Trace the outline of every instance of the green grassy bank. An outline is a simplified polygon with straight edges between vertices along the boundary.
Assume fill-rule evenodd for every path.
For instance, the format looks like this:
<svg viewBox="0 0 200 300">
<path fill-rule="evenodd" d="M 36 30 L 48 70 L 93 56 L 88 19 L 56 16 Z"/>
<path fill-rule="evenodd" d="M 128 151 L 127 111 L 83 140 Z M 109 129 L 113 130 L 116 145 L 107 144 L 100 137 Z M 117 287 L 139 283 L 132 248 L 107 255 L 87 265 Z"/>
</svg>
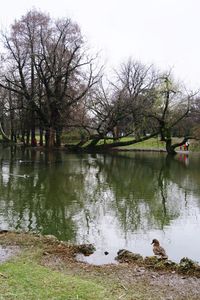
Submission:
<svg viewBox="0 0 200 300">
<path fill-rule="evenodd" d="M 66 275 L 60 272 L 54 271 L 39 265 L 35 260 L 23 259 L 22 258 L 17 260 L 11 261 L 0 265 L 0 280 L 1 292 L 0 299 L 9 299 L 32 300 L 40 299 L 43 300 L 47 299 L 64 300 L 69 299 L 73 300 L 78 299 L 86 300 L 99 299 L 114 299 L 106 296 L 106 288 L 103 286 L 94 282 L 82 279 L 77 276 L 72 276 Z"/>
<path fill-rule="evenodd" d="M 158 138 L 151 138 L 151 139 L 134 144 L 128 146 L 118 147 L 118 149 L 127 150 L 154 150 L 161 151 L 165 150 L 165 142 L 160 141 L 160 139 Z M 189 150 L 193 152 L 200 152 L 200 141 L 195 140 L 191 139 L 190 142 Z M 175 143 L 182 141 L 182 138 L 174 138 L 173 137 L 172 142 Z M 128 141 L 132 139 L 133 138 L 128 137 L 127 138 L 123 138 L 120 140 L 124 141 Z M 103 141 L 99 142 L 102 143 L 103 143 Z M 175 150 L 179 150 L 178 148 Z M 183 150 L 183 147 L 182 148 Z"/>
<path fill-rule="evenodd" d="M 4 234 L 0 234 L 0 246 L 7 247 L 18 247 L 19 249 L 12 258 L 7 261 L 0 264 L 0 300 L 87 300 L 115 300 L 119 299 L 132 300 L 160 300 L 166 299 L 183 300 L 181 299 L 195 300 L 199 299 L 200 289 L 200 278 L 193 279 L 184 277 L 184 287 L 182 277 L 175 273 L 161 271 L 162 273 L 142 267 L 136 264 L 121 263 L 116 265 L 106 265 L 98 266 L 90 265 L 76 261 L 74 256 L 77 246 L 60 242 L 60 241 L 47 237 L 23 233 L 15 233 L 9 232 Z M 1 247 L 0 249 L 0 259 L 1 257 Z M 167 295 L 172 298 L 166 298 Z"/>
</svg>

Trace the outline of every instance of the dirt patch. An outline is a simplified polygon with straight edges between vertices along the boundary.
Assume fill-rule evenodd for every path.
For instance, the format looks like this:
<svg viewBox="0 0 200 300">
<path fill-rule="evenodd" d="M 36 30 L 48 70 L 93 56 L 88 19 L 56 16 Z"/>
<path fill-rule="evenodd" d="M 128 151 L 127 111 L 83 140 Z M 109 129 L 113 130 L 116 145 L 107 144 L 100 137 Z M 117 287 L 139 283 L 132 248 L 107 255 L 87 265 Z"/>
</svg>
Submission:
<svg viewBox="0 0 200 300">
<path fill-rule="evenodd" d="M 155 299 L 166 300 L 181 300 L 186 299 L 195 300 L 200 299 L 200 279 L 195 277 L 184 276 L 177 273 L 173 273 L 156 271 L 128 263 L 121 263 L 117 265 L 110 265 L 96 266 L 78 262 L 72 260 L 68 261 L 65 257 L 58 255 L 46 255 L 41 259 L 41 264 L 50 268 L 61 271 L 68 275 L 75 275 L 82 276 L 86 279 L 91 280 L 95 278 L 100 281 L 104 278 L 109 286 L 112 287 L 114 281 L 115 283 L 115 289 L 118 289 L 121 296 L 119 299 L 143 299 L 150 299 L 157 300 Z M 136 289 L 138 292 L 138 298 L 132 296 Z M 111 288 L 110 293 L 112 293 L 112 288 Z"/>
<path fill-rule="evenodd" d="M 137 290 L 140 295 L 144 293 L 144 299 L 157 299 L 166 300 L 181 299 L 200 299 L 200 278 L 183 273 L 179 275 L 179 271 L 172 270 L 167 268 L 166 270 L 155 269 L 150 264 L 146 267 L 139 264 L 135 259 L 131 262 L 124 262 L 117 264 L 113 264 L 98 266 L 92 265 L 82 262 L 76 260 L 77 247 L 72 245 L 68 246 L 60 244 L 56 245 L 54 243 L 54 247 L 47 245 L 46 250 L 41 260 L 41 264 L 49 267 L 55 270 L 58 270 L 70 275 L 75 275 L 82 276 L 91 280 L 95 277 L 98 280 L 106 280 L 107 284 L 111 286 L 114 281 L 116 283 L 115 288 L 119 289 L 121 292 L 122 299 L 134 299 L 132 296 L 133 290 Z M 148 298 L 145 298 L 145 295 L 148 295 Z M 139 297 L 135 299 L 143 299 Z M 136 257 L 140 260 L 140 257 Z M 112 288 L 110 292 L 112 293 Z"/>
<path fill-rule="evenodd" d="M 0 263 L 2 263 L 14 256 L 18 255 L 20 251 L 20 247 L 16 246 L 0 246 Z"/>
<path fill-rule="evenodd" d="M 80 251 L 80 246 L 72 245 L 73 244 L 58 241 L 54 236 L 45 236 L 22 233 L 5 233 L 0 235 L 0 244 L 4 247 L 19 247 L 19 249 L 25 249 L 29 254 L 33 256 L 35 250 L 37 253 L 37 260 L 42 265 L 57 271 L 59 271 L 67 275 L 76 275 L 85 279 L 93 280 L 102 282 L 108 286 L 109 292 L 111 294 L 118 295 L 117 299 L 129 299 L 178 300 L 186 299 L 191 300 L 200 300 L 200 278 L 186 274 L 179 274 L 177 270 L 154 269 L 150 266 L 146 267 L 138 264 L 137 261 L 131 262 L 123 262 L 116 265 L 112 264 L 99 266 L 91 265 L 76 260 L 77 253 Z"/>
</svg>

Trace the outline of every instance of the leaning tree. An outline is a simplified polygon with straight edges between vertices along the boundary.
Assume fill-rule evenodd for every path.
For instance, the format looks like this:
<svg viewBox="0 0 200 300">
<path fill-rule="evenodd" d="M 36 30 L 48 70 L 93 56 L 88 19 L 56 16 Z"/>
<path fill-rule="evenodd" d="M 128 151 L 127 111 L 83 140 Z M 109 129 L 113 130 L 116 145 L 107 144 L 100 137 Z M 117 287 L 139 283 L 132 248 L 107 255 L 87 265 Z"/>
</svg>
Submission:
<svg viewBox="0 0 200 300">
<path fill-rule="evenodd" d="M 90 118 L 89 122 L 84 124 L 84 127 L 87 131 L 89 135 L 90 143 L 88 143 L 87 148 L 93 148 L 101 150 L 107 149 L 120 146 L 130 145 L 151 138 L 159 133 L 158 129 L 152 125 L 150 129 L 147 119 L 147 113 L 154 102 L 154 97 L 157 80 L 157 75 L 153 66 L 146 66 L 139 62 L 130 59 L 127 63 L 121 65 L 120 70 L 115 72 L 115 80 L 114 80 L 106 85 L 100 81 L 96 87 L 89 92 L 86 102 Z M 120 139 L 126 136 L 132 136 L 129 140 Z M 98 142 L 103 139 L 104 143 L 99 145 Z M 149 134 L 147 135 L 147 129 Z"/>
<path fill-rule="evenodd" d="M 184 121 L 190 114 L 191 108 L 191 104 L 194 97 L 194 93 L 186 93 L 185 88 L 181 88 L 181 86 L 175 83 L 170 73 L 169 74 L 165 74 L 159 77 L 158 85 L 156 91 L 157 95 L 155 99 L 154 104 L 147 113 L 147 117 L 154 120 L 159 132 L 161 139 L 166 145 L 166 150 L 168 154 L 176 154 L 175 149 L 178 147 L 183 145 L 190 137 L 187 130 L 183 133 L 183 141 L 179 142 L 173 144 L 172 138 L 173 130 L 179 123 Z"/>
</svg>

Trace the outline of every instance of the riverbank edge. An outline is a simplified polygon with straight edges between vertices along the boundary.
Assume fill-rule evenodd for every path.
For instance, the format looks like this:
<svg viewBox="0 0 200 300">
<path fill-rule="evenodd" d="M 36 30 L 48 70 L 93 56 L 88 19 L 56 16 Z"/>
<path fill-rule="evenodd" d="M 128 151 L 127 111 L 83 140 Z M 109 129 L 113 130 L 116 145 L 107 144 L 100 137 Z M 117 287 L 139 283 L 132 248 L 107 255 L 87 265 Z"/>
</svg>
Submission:
<svg viewBox="0 0 200 300">
<path fill-rule="evenodd" d="M 74 244 L 70 242 L 62 241 L 58 240 L 55 236 L 51 235 L 43 235 L 35 233 L 26 232 L 20 231 L 14 231 L 0 230 L 0 245 L 9 246 L 16 246 L 24 248 L 28 248 L 29 246 L 36 245 L 39 243 L 44 249 L 46 245 L 54 247 L 54 252 L 55 254 L 63 252 L 63 253 L 67 254 L 67 258 L 75 262 L 80 263 L 76 258 L 77 254 L 82 254 L 86 256 L 92 255 L 96 250 L 94 244 Z M 161 259 L 155 256 L 148 256 L 143 258 L 140 254 L 131 252 L 125 249 L 120 249 L 116 255 L 116 260 L 120 263 L 136 264 L 136 265 L 155 270 L 163 270 L 167 272 L 173 271 L 181 274 L 195 276 L 200 278 L 200 265 L 196 262 L 186 257 L 182 258 L 179 263 L 177 263 L 167 259 Z M 47 255 L 52 252 L 52 248 L 50 252 L 46 251 L 42 254 Z M 83 262 L 82 263 L 87 265 L 89 263 Z"/>
<path fill-rule="evenodd" d="M 181 296 L 171 299 L 182 299 L 183 288 L 180 289 L 180 283 L 184 280 L 185 288 L 184 293 L 191 290 L 186 288 L 192 285 L 195 293 L 192 297 L 192 290 L 189 299 L 196 299 L 196 291 L 200 290 L 200 272 L 191 272 L 191 270 L 178 270 L 174 263 L 165 264 L 164 261 L 158 260 L 154 257 L 149 257 L 141 261 L 138 255 L 128 251 L 123 257 L 119 257 L 119 264 L 102 265 L 100 266 L 91 265 L 76 260 L 76 254 L 82 252 L 88 249 L 91 250 L 91 245 L 87 248 L 88 245 L 77 245 L 67 242 L 60 241 L 55 237 L 50 235 L 44 236 L 27 232 L 0 231 L 0 245 L 4 247 L 9 246 L 20 247 L 21 251 L 16 253 L 15 257 L 10 258 L 13 265 L 25 253 L 25 261 L 35 261 L 39 265 L 60 273 L 72 276 L 76 278 L 88 279 L 91 284 L 100 283 L 107 292 L 108 297 L 103 299 L 123 299 L 122 295 L 126 294 L 126 299 L 133 299 L 132 294 L 137 293 L 136 299 L 162 299 L 163 295 L 167 292 L 167 287 L 169 282 L 173 282 L 172 295 Z M 5 280 L 7 275 L 1 273 L 1 263 L 0 268 L 0 279 Z M 153 295 L 156 289 L 157 296 Z M 135 259 L 135 254 L 139 259 Z M 160 285 L 162 280 L 162 287 Z M 31 271 L 34 273 L 34 269 Z M 118 287 L 116 290 L 116 284 Z M 160 290 L 158 291 L 158 285 Z"/>
<path fill-rule="evenodd" d="M 61 151 L 72 154 L 82 153 L 91 154 L 98 153 L 96 154 L 103 153 L 111 153 L 130 152 L 136 152 L 159 153 L 163 153 L 167 154 L 167 153 L 166 149 L 146 148 L 130 148 L 132 149 L 122 147 L 101 150 L 97 149 L 86 149 L 72 150 L 63 145 L 60 147 L 47 148 L 43 146 L 39 146 L 35 147 L 28 146 L 24 147 L 25 146 L 18 144 L 14 144 L 16 145 L 7 145 L 3 147 L 13 147 L 13 146 L 26 150 L 34 150 L 42 153 L 43 152 L 49 153 L 54 152 Z M 179 154 L 185 155 L 194 154 L 199 154 L 200 152 L 200 151 L 183 151 L 178 150 L 174 151 L 177 152 L 172 156 Z"/>
</svg>

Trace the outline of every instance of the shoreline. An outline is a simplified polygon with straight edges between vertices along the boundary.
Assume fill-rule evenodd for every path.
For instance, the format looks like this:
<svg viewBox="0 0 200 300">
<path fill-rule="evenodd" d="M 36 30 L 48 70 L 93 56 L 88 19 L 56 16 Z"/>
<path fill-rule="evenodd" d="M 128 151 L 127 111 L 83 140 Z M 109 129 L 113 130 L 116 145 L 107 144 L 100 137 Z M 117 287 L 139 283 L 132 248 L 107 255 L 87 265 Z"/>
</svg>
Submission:
<svg viewBox="0 0 200 300">
<path fill-rule="evenodd" d="M 174 299 L 179 300 L 186 299 L 195 300 L 199 299 L 200 291 L 200 277 L 184 272 L 180 273 L 172 268 L 173 264 L 168 266 L 156 268 L 153 262 L 156 257 L 149 257 L 146 265 L 140 260 L 140 256 L 129 252 L 118 264 L 112 264 L 96 266 L 81 262 L 76 260 L 76 254 L 81 250 L 80 245 L 74 245 L 70 243 L 57 240 L 54 236 L 17 232 L 7 232 L 0 233 L 0 246 L 19 247 L 20 249 L 16 255 L 11 257 L 5 262 L 0 264 L 0 273 L 1 295 L 4 299 L 36 299 L 36 294 L 38 300 L 58 299 L 109 300 L 123 299 L 130 300 L 134 299 L 143 300 L 153 300 Z M 13 298 L 6 297 L 13 294 Z"/>
<path fill-rule="evenodd" d="M 33 244 L 39 241 L 44 244 L 48 244 L 70 252 L 71 257 L 75 262 L 84 264 L 92 266 L 97 266 L 101 267 L 105 265 L 113 265 L 113 263 L 101 264 L 90 263 L 85 260 L 80 260 L 78 257 L 79 254 L 87 257 L 95 253 L 97 250 L 93 244 L 76 244 L 66 241 L 62 241 L 58 240 L 55 236 L 51 235 L 43 235 L 36 233 L 19 231 L 0 230 L 0 246 L 16 247 L 16 253 L 18 254 L 20 247 L 27 247 L 30 245 L 26 242 L 31 240 Z M 167 272 L 175 271 L 180 274 L 185 274 L 200 277 L 200 264 L 187 257 L 182 258 L 179 264 L 173 261 L 168 259 L 161 259 L 155 256 L 148 256 L 144 257 L 138 253 L 134 253 L 130 251 L 125 249 L 120 249 L 116 255 L 116 265 L 122 263 L 137 264 L 135 265 L 146 267 L 149 269 L 158 270 L 164 270 Z M 8 258 L 13 255 L 15 251 L 11 251 L 11 253 L 8 252 Z M 1 254 L 1 248 L 0 251 L 0 261 L 3 261 Z"/>
</svg>

